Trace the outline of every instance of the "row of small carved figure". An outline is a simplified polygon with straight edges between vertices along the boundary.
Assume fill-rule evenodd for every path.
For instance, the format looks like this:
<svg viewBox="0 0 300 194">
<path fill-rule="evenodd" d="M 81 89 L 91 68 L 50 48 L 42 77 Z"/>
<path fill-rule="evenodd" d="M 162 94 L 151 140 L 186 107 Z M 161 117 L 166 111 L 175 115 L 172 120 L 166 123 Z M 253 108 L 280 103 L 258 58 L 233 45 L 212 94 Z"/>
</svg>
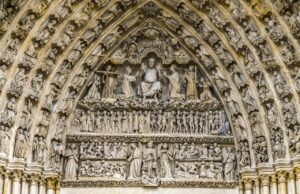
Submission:
<svg viewBox="0 0 300 194">
<path fill-rule="evenodd" d="M 224 170 L 222 162 L 207 162 L 201 161 L 203 162 L 176 162 L 175 165 L 174 176 L 169 177 L 167 178 L 188 179 L 195 179 L 199 178 L 219 180 L 223 180 L 223 176 Z M 121 179 L 126 180 L 127 165 L 125 162 L 97 161 L 92 161 L 89 160 L 81 162 L 80 171 L 79 177 L 101 177 L 106 178 Z M 162 166 L 162 164 L 156 164 L 155 162 L 154 170 Z M 235 177 L 227 176 L 228 180 Z M 162 172 L 158 172 L 158 177 L 160 177 Z M 142 171 L 144 169 L 142 166 Z"/>
<path fill-rule="evenodd" d="M 197 146 L 192 143 L 190 144 L 187 143 L 171 145 L 167 143 L 163 143 L 156 145 L 151 141 L 145 144 L 137 143 L 132 143 L 127 148 L 126 158 L 122 160 L 109 160 L 95 161 L 85 160 L 81 161 L 81 166 L 79 167 L 80 161 L 77 145 L 73 143 L 68 146 L 66 155 L 65 178 L 68 179 L 76 179 L 78 170 L 79 168 L 80 176 L 97 176 L 101 177 L 126 178 L 129 180 L 142 180 L 143 183 L 154 184 L 158 181 L 158 177 L 172 179 L 175 177 L 180 178 L 206 178 L 217 179 L 234 180 L 235 164 L 235 154 L 232 148 L 227 146 L 222 149 L 219 144 Z M 106 143 L 110 148 L 108 151 L 116 150 L 114 146 L 126 145 L 123 143 L 119 144 L 111 143 Z M 114 155 L 118 156 L 118 152 L 115 151 Z M 205 154 L 205 159 L 201 160 L 204 155 Z"/>
<path fill-rule="evenodd" d="M 108 111 L 104 110 L 103 112 L 98 111 L 98 112 L 83 111 L 73 122 L 73 126 L 76 131 L 87 132 L 116 133 L 173 133 L 196 134 L 210 134 L 214 133 L 216 134 L 221 133 L 225 134 L 229 133 L 229 124 L 225 113 L 223 110 L 219 111 L 209 111 L 205 112 L 193 111 L 180 111 L 182 110 L 168 112 L 158 111 L 134 111 L 130 112 L 122 111 Z"/>
<path fill-rule="evenodd" d="M 100 142 L 81 142 L 80 147 L 80 159 L 92 159 L 96 158 L 109 159 L 125 159 L 128 155 L 128 150 L 130 149 L 128 143 L 122 142 L 104 142 L 106 143 Z M 181 160 L 194 160 L 205 159 L 218 160 L 218 161 L 222 159 L 222 153 L 221 146 L 216 143 L 212 145 L 209 145 L 205 143 L 201 145 L 196 145 L 193 143 L 175 143 L 174 146 L 172 155 L 174 155 L 174 159 Z"/>
</svg>

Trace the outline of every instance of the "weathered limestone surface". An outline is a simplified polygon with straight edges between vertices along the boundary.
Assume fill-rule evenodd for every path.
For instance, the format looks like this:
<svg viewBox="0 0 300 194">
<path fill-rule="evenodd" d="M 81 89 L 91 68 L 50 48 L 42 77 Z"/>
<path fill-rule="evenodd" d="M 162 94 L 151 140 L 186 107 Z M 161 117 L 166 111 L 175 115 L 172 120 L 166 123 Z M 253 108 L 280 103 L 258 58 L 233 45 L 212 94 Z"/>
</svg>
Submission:
<svg viewBox="0 0 300 194">
<path fill-rule="evenodd" d="M 58 194 L 68 192 L 97 193 L 127 192 L 156 193 L 183 193 L 196 192 L 215 193 L 236 192 L 238 187 L 239 193 L 268 193 L 295 194 L 300 192 L 300 44 L 300 2 L 295 0 L 213 0 L 8 0 L 0 0 L 0 193 Z"/>
<path fill-rule="evenodd" d="M 215 189 L 203 188 L 154 188 L 156 189 L 150 188 L 127 188 L 121 187 L 123 188 L 79 188 L 75 189 L 71 188 L 62 188 L 61 190 L 61 194 L 79 194 L 85 192 L 91 194 L 133 194 L 131 193 L 138 194 L 183 194 L 181 193 L 192 194 L 202 193 L 209 194 L 238 194 L 238 189 L 219 189 L 213 188 Z"/>
</svg>

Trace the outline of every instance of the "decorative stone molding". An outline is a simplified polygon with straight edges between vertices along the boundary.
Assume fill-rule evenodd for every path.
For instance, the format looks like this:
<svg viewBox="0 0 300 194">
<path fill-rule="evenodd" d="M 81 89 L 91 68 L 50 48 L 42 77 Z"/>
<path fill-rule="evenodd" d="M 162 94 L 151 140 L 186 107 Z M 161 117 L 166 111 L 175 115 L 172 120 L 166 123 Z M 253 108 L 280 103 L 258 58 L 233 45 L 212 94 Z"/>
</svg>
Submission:
<svg viewBox="0 0 300 194">
<path fill-rule="evenodd" d="M 5 193 L 9 187 L 7 182 L 29 182 L 34 173 L 33 183 L 43 182 L 49 172 L 54 174 L 55 186 L 50 188 L 59 192 L 59 183 L 64 177 L 64 170 L 70 143 L 90 142 L 111 143 L 121 142 L 146 144 L 151 141 L 156 145 L 162 143 L 177 144 L 194 142 L 197 146 L 204 142 L 208 144 L 216 143 L 226 147 L 235 147 L 234 156 L 231 157 L 231 150 L 224 158 L 234 158 L 238 166 L 233 175 L 239 177 L 241 189 L 250 192 L 250 179 L 253 187 L 272 185 L 273 190 L 278 187 L 283 194 L 288 191 L 287 182 L 295 180 L 299 186 L 300 122 L 300 98 L 299 39 L 300 25 L 298 19 L 299 2 L 261 1 L 206 1 L 189 0 L 180 2 L 173 0 L 103 1 L 93 0 L 89 1 L 13 0 L 0 2 L 0 104 L 0 165 L 1 175 L 5 180 L 3 186 Z M 152 90 L 148 84 L 138 72 L 149 69 L 148 59 L 156 56 L 156 66 L 162 79 L 156 80 L 163 88 L 161 94 L 154 92 L 160 100 L 168 103 L 143 103 L 144 96 L 148 101 L 151 95 L 137 94 L 142 81 L 145 93 Z M 118 131 L 120 127 L 129 125 L 131 110 L 143 112 L 133 114 L 138 120 L 146 115 L 151 115 L 153 119 L 162 120 L 161 126 L 169 125 L 175 134 L 166 134 L 162 128 L 158 134 L 144 132 L 142 127 L 137 127 L 133 133 L 129 133 L 125 127 Z M 91 185 L 134 185 L 135 183 L 125 180 L 118 183 L 111 181 L 95 181 L 89 180 L 64 180 L 62 185 L 91 182 Z M 211 179 L 207 184 L 194 180 L 185 183 L 191 187 L 218 187 Z M 187 103 L 194 97 L 187 93 L 187 85 L 195 81 L 198 101 Z M 184 181 L 161 181 L 160 187 L 185 186 Z M 110 124 L 120 125 L 110 130 L 104 130 L 101 122 L 96 123 L 98 117 Z M 214 115 L 219 111 L 223 111 L 227 118 L 220 122 L 220 117 L 205 119 L 203 115 Z M 195 132 L 205 124 L 210 123 L 208 132 Z M 124 75 L 129 79 L 128 90 L 122 89 Z M 224 187 L 233 187 L 236 181 L 222 183 L 215 181 Z M 220 160 L 218 165 L 230 169 L 231 159 L 227 163 Z M 97 127 L 82 127 L 82 122 L 91 122 Z M 191 80 L 183 78 L 186 73 L 197 78 Z M 297 187 L 288 192 L 299 192 L 300 188 Z M 231 173 L 222 172 L 228 178 L 232 177 Z M 103 92 L 104 88 L 114 88 L 118 91 L 107 90 Z M 179 81 L 171 79 L 179 74 Z M 113 112 L 103 114 L 108 109 Z M 168 106 L 174 101 L 179 103 Z M 126 103 L 131 99 L 135 103 Z M 164 110 L 157 114 L 155 110 Z M 158 177 L 157 173 L 150 181 Z M 114 69 L 107 69 L 110 64 Z M 171 151 L 165 148 L 164 153 Z M 189 71 L 191 66 L 196 69 Z M 150 170 L 144 169 L 146 174 Z M 111 81 L 101 82 L 105 79 Z M 159 185 L 154 181 L 153 185 Z"/>
</svg>

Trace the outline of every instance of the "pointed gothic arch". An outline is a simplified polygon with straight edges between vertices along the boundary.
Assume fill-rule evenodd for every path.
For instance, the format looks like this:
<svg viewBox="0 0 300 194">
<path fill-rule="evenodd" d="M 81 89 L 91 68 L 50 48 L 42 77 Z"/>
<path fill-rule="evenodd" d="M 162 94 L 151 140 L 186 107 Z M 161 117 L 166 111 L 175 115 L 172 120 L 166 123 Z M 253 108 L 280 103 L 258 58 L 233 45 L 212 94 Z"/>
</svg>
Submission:
<svg viewBox="0 0 300 194">
<path fill-rule="evenodd" d="M 276 178 L 287 180 L 287 174 L 291 175 L 289 181 L 298 181 L 294 176 L 299 174 L 299 122 L 299 62 L 297 57 L 299 50 L 299 24 L 296 19 L 299 2 L 291 3 L 252 1 L 246 2 L 234 0 L 230 2 L 218 1 L 180 1 L 166 0 L 162 1 L 150 0 L 128 1 L 75 1 L 38 1 L 34 0 L 22 1 L 13 1 L 4 1 L 0 6 L 0 12 L 3 16 L 0 20 L 0 51 L 0 83 L 1 93 L 0 100 L 3 105 L 0 122 L 1 130 L 1 154 L 2 178 L 11 174 L 19 179 L 21 175 L 29 175 L 35 181 L 34 177 L 40 177 L 61 181 L 61 174 L 44 162 L 53 156 L 60 158 L 62 153 L 53 153 L 65 148 L 65 136 L 59 137 L 55 136 L 59 119 L 62 115 L 68 125 L 62 134 L 66 135 L 78 100 L 91 82 L 96 65 L 105 61 L 119 46 L 138 26 L 151 21 L 173 36 L 189 55 L 201 68 L 214 87 L 228 115 L 234 136 L 235 148 L 239 160 L 246 159 L 240 156 L 251 152 L 246 165 L 239 161 L 239 177 L 241 189 L 249 191 L 253 181 L 262 175 L 268 183 L 271 176 L 276 183 Z M 41 137 L 40 152 L 47 153 L 38 163 L 33 162 L 33 150 Z M 83 81 L 82 88 L 71 89 L 74 78 L 82 73 L 89 75 Z M 219 85 L 218 78 L 227 82 L 227 87 Z M 59 111 L 68 102 L 68 111 Z M 258 182 L 262 187 L 266 186 L 264 181 Z M 241 138 L 242 130 L 246 130 L 246 134 Z M 30 145 L 27 150 L 22 145 Z M 260 158 L 261 154 L 268 156 Z M 64 144 L 61 148 L 60 143 Z"/>
</svg>

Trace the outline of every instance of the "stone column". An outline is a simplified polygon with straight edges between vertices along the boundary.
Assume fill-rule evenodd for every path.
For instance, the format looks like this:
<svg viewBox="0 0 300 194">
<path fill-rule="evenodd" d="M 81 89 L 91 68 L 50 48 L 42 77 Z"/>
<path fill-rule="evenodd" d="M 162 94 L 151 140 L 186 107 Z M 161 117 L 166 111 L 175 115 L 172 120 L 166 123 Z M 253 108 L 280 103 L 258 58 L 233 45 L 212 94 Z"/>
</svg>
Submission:
<svg viewBox="0 0 300 194">
<path fill-rule="evenodd" d="M 278 179 L 280 194 L 287 194 L 287 177 L 286 179 L 287 173 L 285 172 L 278 172 Z"/>
<path fill-rule="evenodd" d="M 53 179 L 52 178 L 48 178 L 47 181 L 47 194 L 55 194 L 55 183 Z"/>
<path fill-rule="evenodd" d="M 270 184 L 269 177 L 270 176 L 266 175 L 264 176 L 263 176 L 261 180 L 262 180 L 263 192 L 263 194 L 269 194 L 270 193 L 269 186 L 270 188 L 269 182 Z"/>
<path fill-rule="evenodd" d="M 296 194 L 296 189 L 295 180 L 295 176 L 293 172 L 290 172 L 289 174 L 289 178 L 291 186 L 291 190 L 290 194 Z"/>
<path fill-rule="evenodd" d="M 55 189 L 55 194 L 60 194 L 60 181 L 58 180 L 56 180 L 56 182 L 55 186 L 56 184 Z"/>
<path fill-rule="evenodd" d="M 243 194 L 244 192 L 244 183 L 241 181 L 239 181 L 239 194 Z"/>
<path fill-rule="evenodd" d="M 255 194 L 260 194 L 260 182 L 258 178 L 255 180 Z"/>
<path fill-rule="evenodd" d="M 4 179 L 2 174 L 0 174 L 0 193 L 3 193 L 3 191 Z M 1 169 L 0 168 L 0 170 L 1 170 Z"/>
<path fill-rule="evenodd" d="M 277 194 L 278 193 L 277 184 L 277 180 L 276 175 L 272 175 L 271 179 L 272 181 L 272 186 L 273 194 Z"/>
<path fill-rule="evenodd" d="M 20 194 L 21 192 L 21 177 L 20 172 L 14 172 L 13 174 L 12 181 L 13 179 L 12 194 Z"/>
<path fill-rule="evenodd" d="M 36 176 L 31 176 L 30 179 L 30 190 L 29 188 L 30 194 L 38 194 L 38 177 Z"/>
<path fill-rule="evenodd" d="M 46 194 L 46 181 L 47 180 L 43 179 L 41 181 L 40 179 L 39 190 L 39 194 Z"/>
<path fill-rule="evenodd" d="M 22 177 L 21 193 L 22 194 L 28 194 L 28 186 L 27 177 L 25 176 Z"/>
<path fill-rule="evenodd" d="M 4 177 L 3 192 L 3 194 L 11 194 L 11 180 L 9 175 L 7 174 L 5 174 Z"/>
<path fill-rule="evenodd" d="M 247 179 L 244 181 L 245 187 L 245 194 L 252 194 L 253 187 L 252 180 L 251 179 Z"/>
<path fill-rule="evenodd" d="M 296 186 L 297 184 L 296 189 L 296 193 L 299 194 L 300 194 L 300 168 L 296 168 L 295 170 L 296 180 Z"/>
</svg>

